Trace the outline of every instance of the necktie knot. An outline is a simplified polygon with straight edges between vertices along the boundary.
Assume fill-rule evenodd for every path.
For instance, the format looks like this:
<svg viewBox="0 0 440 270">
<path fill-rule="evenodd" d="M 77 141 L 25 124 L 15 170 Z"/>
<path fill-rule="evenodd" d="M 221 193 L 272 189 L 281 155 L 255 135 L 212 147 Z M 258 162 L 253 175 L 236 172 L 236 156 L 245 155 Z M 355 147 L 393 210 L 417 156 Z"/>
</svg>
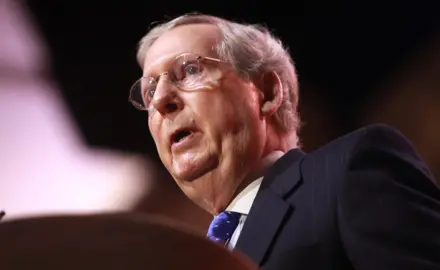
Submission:
<svg viewBox="0 0 440 270">
<path fill-rule="evenodd" d="M 234 231 L 238 225 L 241 214 L 236 212 L 225 211 L 217 215 L 211 223 L 208 230 L 207 237 L 212 241 L 216 243 L 225 244 L 229 241 Z"/>
</svg>

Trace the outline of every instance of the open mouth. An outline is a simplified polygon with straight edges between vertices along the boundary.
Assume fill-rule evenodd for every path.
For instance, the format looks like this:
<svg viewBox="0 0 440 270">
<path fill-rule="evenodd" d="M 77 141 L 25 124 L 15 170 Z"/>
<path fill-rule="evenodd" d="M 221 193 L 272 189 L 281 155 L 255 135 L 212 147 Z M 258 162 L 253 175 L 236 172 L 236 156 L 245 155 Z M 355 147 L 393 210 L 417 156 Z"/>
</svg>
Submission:
<svg viewBox="0 0 440 270">
<path fill-rule="evenodd" d="M 194 133 L 194 131 L 186 129 L 182 130 L 180 130 L 174 133 L 171 139 L 172 144 L 181 142 L 182 141 Z"/>
</svg>

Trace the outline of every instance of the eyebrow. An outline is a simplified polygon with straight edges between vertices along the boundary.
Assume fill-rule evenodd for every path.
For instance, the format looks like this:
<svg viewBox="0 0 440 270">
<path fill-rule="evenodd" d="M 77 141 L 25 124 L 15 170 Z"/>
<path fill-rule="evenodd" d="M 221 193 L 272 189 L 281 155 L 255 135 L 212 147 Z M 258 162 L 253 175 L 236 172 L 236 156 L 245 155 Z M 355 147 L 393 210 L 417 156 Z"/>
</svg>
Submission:
<svg viewBox="0 0 440 270">
<path fill-rule="evenodd" d="M 154 61 L 153 64 L 158 62 L 158 64 L 154 65 L 149 65 L 149 67 L 145 70 L 149 71 L 147 73 L 143 72 L 143 77 L 154 77 L 154 75 L 157 76 L 163 72 L 167 72 L 166 71 L 156 72 L 154 71 L 159 69 L 165 69 L 164 67 L 168 67 L 166 69 L 168 69 L 171 62 L 175 60 L 179 55 L 183 54 L 184 53 L 180 53 L 169 57 L 165 57 L 165 60 L 160 61 L 161 58 L 159 58 L 159 60 Z"/>
</svg>

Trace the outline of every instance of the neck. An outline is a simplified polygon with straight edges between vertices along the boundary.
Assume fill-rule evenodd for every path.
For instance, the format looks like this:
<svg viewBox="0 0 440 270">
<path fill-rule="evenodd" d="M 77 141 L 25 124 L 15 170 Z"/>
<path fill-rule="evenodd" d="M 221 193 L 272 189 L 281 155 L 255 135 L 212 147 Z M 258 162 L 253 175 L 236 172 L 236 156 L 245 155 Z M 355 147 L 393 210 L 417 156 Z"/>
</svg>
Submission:
<svg viewBox="0 0 440 270">
<path fill-rule="evenodd" d="M 216 196 L 207 196 L 200 205 L 211 214 L 215 215 L 226 209 L 236 196 L 252 182 L 265 175 L 270 167 L 289 150 L 296 147 L 297 140 L 291 140 L 295 137 L 293 135 L 288 138 L 279 138 L 276 136 L 271 136 L 272 140 L 268 141 L 265 146 L 261 158 L 253 164 L 249 170 L 245 172 L 241 170 L 243 174 L 235 180 L 240 180 L 238 186 L 236 186 L 231 190 L 226 190 L 232 192 L 222 192 L 219 194 L 211 193 Z"/>
<path fill-rule="evenodd" d="M 256 165 L 254 170 L 244 178 L 235 191 L 228 201 L 216 200 L 209 200 L 205 199 L 203 202 L 202 207 L 214 216 L 218 214 L 222 211 L 227 208 L 227 207 L 239 193 L 254 181 L 263 176 L 268 170 L 280 157 L 284 155 L 284 151 L 273 151 L 263 157 Z"/>
<path fill-rule="evenodd" d="M 273 151 L 268 154 L 262 158 L 253 171 L 244 179 L 237 189 L 231 201 L 245 188 L 251 183 L 264 175 L 273 164 L 281 157 L 285 154 L 285 152 L 276 150 L 278 151 Z"/>
<path fill-rule="evenodd" d="M 263 151 L 258 154 L 259 158 L 258 160 L 254 160 L 253 164 L 248 168 L 233 168 L 238 170 L 239 174 L 235 176 L 235 183 L 239 185 L 234 187 L 233 188 L 219 194 L 213 194 L 216 195 L 205 199 L 204 204 L 207 211 L 215 215 L 227 208 L 228 206 L 234 199 L 241 192 L 252 182 L 265 175 L 270 167 L 291 148 L 295 148 L 294 142 L 288 139 L 284 136 L 279 136 L 269 129 L 268 134 L 268 139 L 263 147 Z"/>
<path fill-rule="evenodd" d="M 264 176 L 264 175 L 271 166 L 281 157 L 285 154 L 285 152 L 279 151 L 273 151 L 264 157 L 256 168 L 247 178 L 250 182 L 248 184 L 253 181 L 260 177 Z"/>
</svg>

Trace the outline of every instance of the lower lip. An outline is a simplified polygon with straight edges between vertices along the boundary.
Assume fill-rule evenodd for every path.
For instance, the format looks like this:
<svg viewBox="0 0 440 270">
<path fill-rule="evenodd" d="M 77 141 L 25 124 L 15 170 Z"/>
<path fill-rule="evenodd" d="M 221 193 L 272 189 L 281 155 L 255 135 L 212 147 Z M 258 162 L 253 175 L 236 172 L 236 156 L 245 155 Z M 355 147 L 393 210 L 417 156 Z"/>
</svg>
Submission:
<svg viewBox="0 0 440 270">
<path fill-rule="evenodd" d="M 171 147 L 173 151 L 181 150 L 185 150 L 184 149 L 192 146 L 195 141 L 195 139 L 201 134 L 198 132 L 194 132 L 192 133 L 183 139 L 178 142 L 173 143 Z"/>
</svg>

